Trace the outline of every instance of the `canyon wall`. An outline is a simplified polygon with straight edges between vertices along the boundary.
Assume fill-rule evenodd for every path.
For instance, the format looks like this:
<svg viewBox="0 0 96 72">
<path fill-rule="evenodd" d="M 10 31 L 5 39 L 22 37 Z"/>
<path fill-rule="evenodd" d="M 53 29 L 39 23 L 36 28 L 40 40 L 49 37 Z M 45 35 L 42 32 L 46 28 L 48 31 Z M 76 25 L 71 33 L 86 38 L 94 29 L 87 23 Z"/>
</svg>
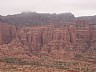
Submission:
<svg viewBox="0 0 96 72">
<path fill-rule="evenodd" d="M 95 39 L 96 33 L 96 25 L 91 25 L 83 23 L 80 26 L 80 23 L 78 27 L 77 22 L 75 23 L 68 23 L 68 25 L 66 24 L 52 24 L 40 26 L 21 27 L 13 26 L 15 25 L 10 25 L 6 23 L 0 23 L 0 43 L 1 55 L 2 57 L 2 53 L 4 47 L 5 47 L 4 51 L 5 53 L 3 53 L 5 55 L 7 53 L 7 54 L 12 55 L 10 54 L 14 55 L 16 53 L 17 55 L 17 53 L 21 55 L 26 55 L 31 56 L 33 54 L 45 54 L 52 55 L 52 56 L 57 57 L 61 57 L 66 55 L 70 55 L 66 57 L 73 57 L 75 54 L 87 52 L 89 53 L 90 49 L 95 49 L 95 47 L 91 48 L 93 46 L 94 46 L 96 38 Z M 8 51 L 13 50 L 12 53 Z M 15 52 L 14 53 L 15 48 L 17 52 Z M 8 50 L 6 53 L 6 49 L 8 49 Z M 21 52 L 19 51 L 20 49 L 22 50 Z M 53 55 L 57 55 L 58 56 L 55 56 Z"/>
<path fill-rule="evenodd" d="M 14 25 L 10 25 L 5 23 L 0 23 L 0 44 L 7 44 L 11 42 L 16 36 L 16 27 Z"/>
</svg>

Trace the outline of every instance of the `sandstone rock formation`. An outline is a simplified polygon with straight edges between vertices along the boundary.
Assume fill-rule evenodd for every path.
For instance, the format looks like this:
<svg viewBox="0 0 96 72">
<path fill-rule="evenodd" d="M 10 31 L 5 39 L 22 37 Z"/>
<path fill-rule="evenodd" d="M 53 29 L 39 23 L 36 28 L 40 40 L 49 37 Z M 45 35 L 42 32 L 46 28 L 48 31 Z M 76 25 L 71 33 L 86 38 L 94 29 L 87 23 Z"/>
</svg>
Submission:
<svg viewBox="0 0 96 72">
<path fill-rule="evenodd" d="M 1 46 L 3 44 L 9 44 L 12 42 L 10 41 L 17 40 L 21 43 L 21 44 L 26 46 L 29 51 L 29 53 L 38 52 L 42 52 L 40 51 L 45 50 L 45 52 L 47 48 L 47 53 L 51 53 L 49 52 L 56 49 L 58 51 L 60 48 L 62 52 L 62 48 L 65 49 L 63 48 L 67 48 L 69 49 L 73 47 L 76 47 L 78 51 L 79 46 L 78 44 L 82 45 L 81 46 L 80 48 L 82 49 L 81 47 L 83 46 L 84 48 L 83 48 L 84 50 L 92 45 L 91 44 L 90 42 L 94 41 L 95 39 L 96 41 L 95 36 L 95 25 L 90 26 L 86 28 L 82 28 L 82 25 L 81 28 L 78 28 L 74 23 L 73 25 L 71 24 L 68 26 L 62 25 L 64 24 L 58 25 L 51 25 L 53 24 L 43 26 L 31 27 L 25 27 L 18 29 L 14 25 L 10 25 L 3 23 L 1 23 L 0 26 L 0 42 Z M 85 48 L 83 45 L 84 43 L 86 47 Z M 77 44 L 78 46 L 76 46 Z"/>
<path fill-rule="evenodd" d="M 70 22 L 66 23 L 62 22 L 63 20 L 63 16 L 61 15 L 57 15 L 59 16 L 57 17 L 53 15 L 53 18 L 49 19 L 39 17 L 41 18 L 39 19 L 37 16 L 36 19 L 37 23 L 40 20 L 42 20 L 39 22 L 44 22 L 46 23 L 48 21 L 49 24 L 48 25 L 30 26 L 26 27 L 28 26 L 13 25 L 5 23 L 1 23 L 2 21 L 0 23 L 0 58 L 19 58 L 23 60 L 30 60 L 36 62 L 37 65 L 40 65 L 39 63 L 41 63 L 41 67 L 42 66 L 46 65 L 50 66 L 59 67 L 60 68 L 64 67 L 61 61 L 75 61 L 79 62 L 78 61 L 82 62 L 94 63 L 96 62 L 96 24 L 91 24 L 88 22 L 84 20 L 77 20 L 71 23 Z M 59 63 L 61 64 L 59 65 L 54 65 L 54 63 L 55 61 Z M 62 20 L 58 20 L 58 17 L 60 17 L 61 19 Z M 84 63 L 85 65 L 80 64 L 82 66 L 86 66 L 86 64 Z M 74 72 L 74 69 L 73 71 L 69 70 L 69 72 Z M 66 18 L 67 16 L 64 19 L 64 20 L 68 20 Z M 32 21 L 34 21 L 34 18 L 32 18 Z M 92 67 L 94 68 L 95 66 L 93 65 Z M 87 65 L 87 66 L 91 65 L 89 64 Z M 80 66 L 79 64 L 78 67 L 80 67 Z M 28 17 L 30 15 L 29 13 Z M 60 22 L 60 23 L 57 22 L 61 21 Z M 26 64 L 26 63 L 27 62 L 23 63 Z M 64 62 L 65 65 L 66 62 Z M 48 69 L 48 70 L 52 71 L 49 69 Z M 70 14 L 68 17 L 69 18 Z M 72 68 L 75 66 L 71 67 Z M 29 62 L 28 64 L 30 64 Z M 31 64 L 33 64 L 32 62 Z M 53 68 L 52 70 L 54 70 Z M 45 20 L 46 19 L 46 22 Z M 55 23 L 57 24 L 54 24 Z"/>
<path fill-rule="evenodd" d="M 42 47 L 46 44 L 51 42 L 52 41 L 58 40 L 56 41 L 61 40 L 66 42 L 64 43 L 74 43 L 76 39 L 76 29 L 71 27 L 68 28 L 70 29 L 66 28 L 58 28 L 60 27 L 56 28 L 55 28 L 54 24 L 52 27 L 52 25 L 48 25 L 48 26 L 34 27 L 32 27 L 28 28 L 30 27 L 24 28 L 23 28 L 19 31 L 18 32 L 16 36 L 16 38 L 20 40 L 20 42 L 29 47 L 31 51 L 40 51 Z"/>
<path fill-rule="evenodd" d="M 16 27 L 13 25 L 9 25 L 5 23 L 0 23 L 0 44 L 7 44 L 11 42 L 16 36 Z"/>
</svg>

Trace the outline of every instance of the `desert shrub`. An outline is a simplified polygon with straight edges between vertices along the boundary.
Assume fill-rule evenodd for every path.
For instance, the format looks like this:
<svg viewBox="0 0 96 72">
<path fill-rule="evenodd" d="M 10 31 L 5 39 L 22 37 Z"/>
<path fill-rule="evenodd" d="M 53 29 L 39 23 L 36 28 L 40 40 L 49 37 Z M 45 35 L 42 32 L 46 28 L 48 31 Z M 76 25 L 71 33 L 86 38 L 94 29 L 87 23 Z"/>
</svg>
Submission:
<svg viewBox="0 0 96 72">
<path fill-rule="evenodd" d="M 80 59 L 80 60 L 84 57 L 80 54 L 76 54 L 75 57 L 76 59 Z"/>
<path fill-rule="evenodd" d="M 12 63 L 18 63 L 22 60 L 19 59 L 13 58 L 1 58 L 0 60 L 1 62 Z"/>
<path fill-rule="evenodd" d="M 7 58 L 1 58 L 0 61 L 3 62 L 9 63 L 20 64 L 27 64 L 27 62 L 25 61 L 20 60 L 22 59 L 14 58 L 9 58 L 5 57 Z"/>
</svg>

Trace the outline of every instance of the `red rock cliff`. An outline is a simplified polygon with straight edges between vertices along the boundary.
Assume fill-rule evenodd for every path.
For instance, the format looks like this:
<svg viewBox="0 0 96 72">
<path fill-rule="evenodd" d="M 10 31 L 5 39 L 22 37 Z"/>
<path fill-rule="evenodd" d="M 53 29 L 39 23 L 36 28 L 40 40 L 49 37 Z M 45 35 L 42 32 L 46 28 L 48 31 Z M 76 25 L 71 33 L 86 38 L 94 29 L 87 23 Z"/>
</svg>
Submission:
<svg viewBox="0 0 96 72">
<path fill-rule="evenodd" d="M 6 44 L 11 42 L 13 39 L 14 37 L 15 39 L 16 33 L 16 27 L 13 25 L 9 25 L 4 23 L 0 23 L 0 44 L 2 44 L 6 43 Z"/>
</svg>

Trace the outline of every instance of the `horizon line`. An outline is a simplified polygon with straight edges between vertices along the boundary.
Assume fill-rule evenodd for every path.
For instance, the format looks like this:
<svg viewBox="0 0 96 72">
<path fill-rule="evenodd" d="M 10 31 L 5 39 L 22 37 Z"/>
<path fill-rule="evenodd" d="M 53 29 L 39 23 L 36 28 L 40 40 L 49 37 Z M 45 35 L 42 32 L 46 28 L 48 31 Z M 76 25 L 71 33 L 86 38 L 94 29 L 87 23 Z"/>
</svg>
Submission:
<svg viewBox="0 0 96 72">
<path fill-rule="evenodd" d="M 80 17 L 91 16 L 95 16 L 96 14 L 90 15 L 81 15 L 77 16 L 72 12 L 42 12 L 30 11 L 21 11 L 23 12 L 13 13 L 7 14 L 3 15 L 5 14 L 0 14 L 2 16 L 6 16 L 19 14 L 28 13 L 32 13 L 45 14 L 64 14 L 69 13 L 74 15 L 74 17 Z"/>
</svg>

